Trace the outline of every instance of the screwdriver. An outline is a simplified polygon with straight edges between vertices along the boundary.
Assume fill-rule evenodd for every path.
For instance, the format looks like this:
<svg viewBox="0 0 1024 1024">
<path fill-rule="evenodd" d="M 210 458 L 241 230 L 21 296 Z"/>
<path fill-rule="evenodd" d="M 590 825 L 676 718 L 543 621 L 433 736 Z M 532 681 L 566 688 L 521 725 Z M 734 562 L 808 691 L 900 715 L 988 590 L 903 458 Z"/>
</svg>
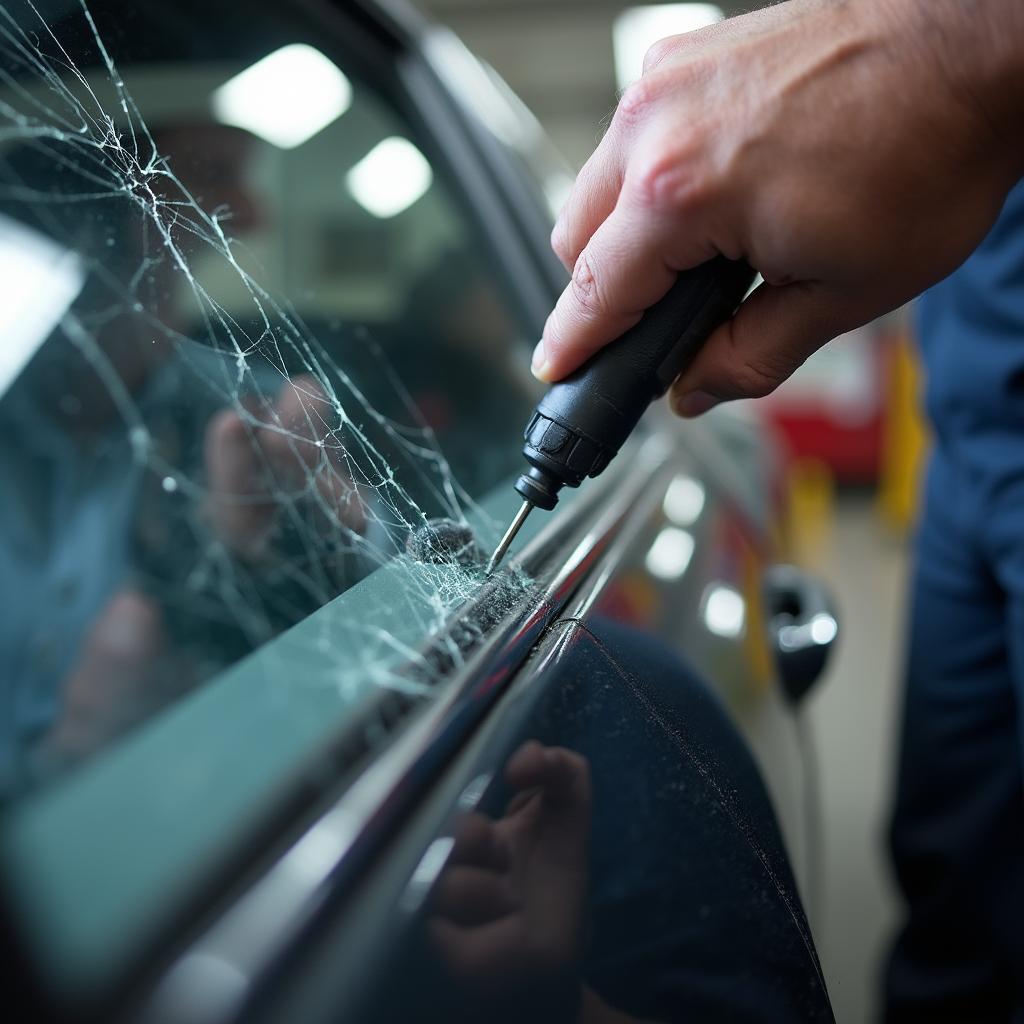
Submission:
<svg viewBox="0 0 1024 1024">
<path fill-rule="evenodd" d="M 523 454 L 530 467 L 516 480 L 515 489 L 524 501 L 491 557 L 486 571 L 489 576 L 498 565 L 533 508 L 554 509 L 562 486 L 578 487 L 586 477 L 596 477 L 608 466 L 652 402 L 664 394 L 674 379 L 688 367 L 713 331 L 735 311 L 754 280 L 755 272 L 745 263 L 719 256 L 697 267 L 680 273 L 666 295 L 646 311 L 639 322 L 546 392 L 525 428 Z"/>
</svg>

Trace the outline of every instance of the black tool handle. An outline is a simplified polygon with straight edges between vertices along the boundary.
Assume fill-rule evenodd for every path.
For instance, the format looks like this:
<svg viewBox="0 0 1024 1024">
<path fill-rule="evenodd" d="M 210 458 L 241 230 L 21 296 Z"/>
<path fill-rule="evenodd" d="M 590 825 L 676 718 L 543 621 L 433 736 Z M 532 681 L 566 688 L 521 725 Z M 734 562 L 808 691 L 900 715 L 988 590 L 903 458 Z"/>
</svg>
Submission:
<svg viewBox="0 0 1024 1024">
<path fill-rule="evenodd" d="M 524 434 L 524 455 L 532 468 L 517 481 L 516 488 L 524 498 L 543 508 L 554 508 L 561 486 L 578 486 L 584 478 L 600 474 L 627 439 L 650 404 L 667 390 L 672 381 L 687 368 L 715 328 L 734 312 L 754 279 L 754 271 L 744 262 L 717 258 L 680 274 L 668 293 L 645 313 L 641 320 L 614 342 L 605 347 L 564 380 L 554 384 L 540 402 Z"/>
</svg>

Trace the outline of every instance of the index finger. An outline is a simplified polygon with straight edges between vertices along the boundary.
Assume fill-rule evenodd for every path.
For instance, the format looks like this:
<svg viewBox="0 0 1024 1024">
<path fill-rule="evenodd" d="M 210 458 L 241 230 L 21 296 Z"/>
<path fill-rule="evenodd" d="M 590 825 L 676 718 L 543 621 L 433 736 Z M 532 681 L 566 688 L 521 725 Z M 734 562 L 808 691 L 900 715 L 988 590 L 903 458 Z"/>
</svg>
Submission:
<svg viewBox="0 0 1024 1024">
<path fill-rule="evenodd" d="M 641 319 L 644 312 L 667 293 L 679 271 L 703 262 L 716 254 L 714 248 L 695 230 L 678 219 L 660 215 L 648 205 L 630 198 L 624 189 L 613 212 L 596 231 L 579 256 L 571 279 L 548 319 L 531 367 L 535 376 L 546 382 L 557 381 L 578 367 L 601 348 L 618 338 Z"/>
</svg>

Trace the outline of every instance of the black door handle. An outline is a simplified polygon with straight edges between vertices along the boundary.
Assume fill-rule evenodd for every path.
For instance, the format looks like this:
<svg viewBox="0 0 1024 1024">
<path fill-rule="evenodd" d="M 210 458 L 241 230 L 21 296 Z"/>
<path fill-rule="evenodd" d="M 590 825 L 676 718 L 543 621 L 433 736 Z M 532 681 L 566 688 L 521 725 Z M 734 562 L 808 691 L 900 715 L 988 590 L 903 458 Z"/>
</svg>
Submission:
<svg viewBox="0 0 1024 1024">
<path fill-rule="evenodd" d="M 776 565 L 765 571 L 764 578 L 764 591 L 769 637 L 783 690 L 791 703 L 799 703 L 821 676 L 839 633 L 839 625 L 833 600 L 824 584 L 801 569 L 788 565 Z"/>
</svg>

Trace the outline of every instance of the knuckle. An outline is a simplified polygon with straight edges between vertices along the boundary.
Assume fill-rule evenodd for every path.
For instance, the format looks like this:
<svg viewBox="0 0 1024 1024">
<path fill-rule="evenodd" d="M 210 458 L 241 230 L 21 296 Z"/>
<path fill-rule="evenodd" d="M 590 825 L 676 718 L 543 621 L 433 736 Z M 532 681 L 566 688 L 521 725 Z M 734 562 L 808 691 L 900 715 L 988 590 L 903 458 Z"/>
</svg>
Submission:
<svg viewBox="0 0 1024 1024">
<path fill-rule="evenodd" d="M 682 213 L 689 212 L 707 199 L 707 189 L 696 169 L 697 162 L 691 149 L 665 143 L 656 143 L 646 155 L 638 159 L 633 182 L 635 194 L 641 205 L 655 211 Z"/>
<path fill-rule="evenodd" d="M 584 250 L 580 255 L 575 265 L 570 286 L 573 299 L 582 312 L 590 318 L 598 318 L 607 312 L 606 306 L 592 254 Z"/>
<path fill-rule="evenodd" d="M 650 46 L 645 53 L 643 64 L 643 70 L 645 74 L 655 68 L 679 49 L 681 41 L 684 37 L 677 35 L 660 39 Z"/>
<path fill-rule="evenodd" d="M 733 374 L 734 383 L 737 389 L 744 397 L 761 398 L 770 394 L 798 368 L 787 354 L 761 354 L 756 358 L 744 360 L 737 364 Z"/>
<path fill-rule="evenodd" d="M 634 127 L 644 124 L 650 117 L 660 95 L 660 83 L 650 76 L 645 76 L 627 87 L 620 98 L 614 119 L 622 127 Z"/>
<path fill-rule="evenodd" d="M 745 364 L 736 368 L 734 375 L 734 385 L 741 396 L 752 398 L 761 398 L 771 394 L 782 381 L 768 370 L 757 364 Z"/>
</svg>

